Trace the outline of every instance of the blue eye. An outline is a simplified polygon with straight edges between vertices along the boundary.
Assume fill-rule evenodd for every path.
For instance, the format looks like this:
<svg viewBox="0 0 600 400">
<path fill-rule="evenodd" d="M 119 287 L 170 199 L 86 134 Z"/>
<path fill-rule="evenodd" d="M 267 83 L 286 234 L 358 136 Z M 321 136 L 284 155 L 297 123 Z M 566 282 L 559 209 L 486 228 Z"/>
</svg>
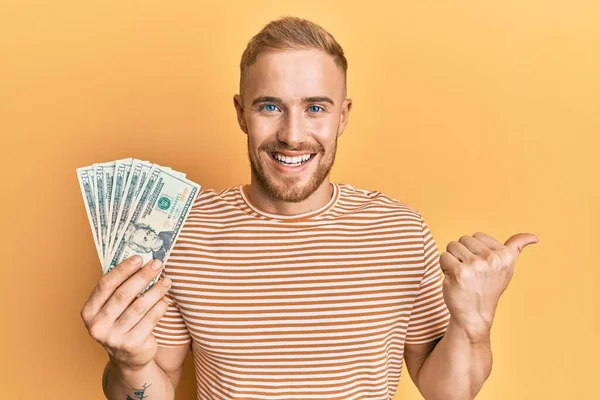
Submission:
<svg viewBox="0 0 600 400">
<path fill-rule="evenodd" d="M 269 112 L 272 112 L 277 110 L 277 106 L 276 106 L 273 104 L 266 104 L 261 107 L 261 108 Z"/>
<path fill-rule="evenodd" d="M 313 112 L 318 113 L 320 109 L 321 110 L 322 110 L 324 109 L 320 106 L 314 105 L 312 106 L 310 106 L 309 109 L 312 113 Z"/>
</svg>

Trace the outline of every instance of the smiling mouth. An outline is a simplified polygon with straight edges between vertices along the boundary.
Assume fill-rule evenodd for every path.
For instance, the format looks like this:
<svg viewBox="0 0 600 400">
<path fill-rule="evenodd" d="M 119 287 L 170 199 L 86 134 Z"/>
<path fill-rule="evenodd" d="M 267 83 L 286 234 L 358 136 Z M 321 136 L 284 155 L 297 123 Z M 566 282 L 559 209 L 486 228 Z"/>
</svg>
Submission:
<svg viewBox="0 0 600 400">
<path fill-rule="evenodd" d="M 316 153 L 309 153 L 297 156 L 291 157 L 286 156 L 282 154 L 270 152 L 269 154 L 272 159 L 279 164 L 290 167 L 296 167 L 301 166 L 307 163 L 315 157 Z"/>
</svg>

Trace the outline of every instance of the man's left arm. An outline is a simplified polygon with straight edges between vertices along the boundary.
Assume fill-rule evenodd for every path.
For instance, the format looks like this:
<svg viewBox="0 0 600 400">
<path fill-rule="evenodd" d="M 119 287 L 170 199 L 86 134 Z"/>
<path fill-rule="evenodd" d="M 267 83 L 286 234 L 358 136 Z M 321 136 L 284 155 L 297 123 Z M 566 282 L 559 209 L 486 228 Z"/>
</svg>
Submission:
<svg viewBox="0 0 600 400">
<path fill-rule="evenodd" d="M 481 389 L 485 381 L 489 377 L 492 367 L 492 356 L 489 335 L 483 335 L 478 339 L 471 338 L 450 320 L 445 336 L 440 340 L 426 344 L 410 345 L 405 345 L 404 354 L 406 365 L 413 381 L 425 399 L 430 400 L 440 399 L 449 400 L 473 399 Z"/>
<path fill-rule="evenodd" d="M 447 251 L 440 256 L 440 265 L 445 277 L 443 284 L 444 300 L 450 313 L 450 321 L 445 335 L 441 340 L 424 344 L 405 344 L 405 360 L 412 379 L 426 400 L 461 400 L 474 399 L 490 374 L 492 366 L 492 355 L 490 343 L 490 333 L 499 298 L 508 285 L 513 274 L 515 260 L 525 246 L 540 241 L 534 234 L 517 234 L 508 239 L 504 245 L 487 235 L 479 232 L 472 236 L 462 236 L 458 242 L 448 243 Z"/>
</svg>

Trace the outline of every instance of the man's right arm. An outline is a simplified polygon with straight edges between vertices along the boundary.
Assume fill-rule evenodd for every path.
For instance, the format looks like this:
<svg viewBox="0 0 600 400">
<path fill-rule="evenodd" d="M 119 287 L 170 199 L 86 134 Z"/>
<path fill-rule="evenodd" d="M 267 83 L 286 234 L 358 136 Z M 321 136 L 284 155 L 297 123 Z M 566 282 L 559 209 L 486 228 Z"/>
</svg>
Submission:
<svg viewBox="0 0 600 400">
<path fill-rule="evenodd" d="M 109 400 L 147 399 L 174 400 L 174 393 L 182 372 L 184 362 L 189 346 L 171 347 L 159 347 L 152 331 L 167 310 L 168 306 L 166 295 L 171 283 L 170 279 L 165 278 L 158 282 L 142 296 L 137 295 L 160 273 L 162 265 L 158 259 L 141 268 L 141 257 L 135 256 L 118 265 L 100 279 L 81 311 L 82 318 L 91 337 L 100 343 L 108 351 L 109 359 L 103 378 L 103 390 Z"/>
<path fill-rule="evenodd" d="M 142 368 L 132 370 L 118 365 L 111 360 L 107 363 L 102 380 L 102 386 L 106 397 L 110 400 L 114 399 L 125 400 L 129 396 L 133 399 L 141 398 L 140 393 L 148 400 L 157 399 L 174 399 L 176 389 L 182 374 L 185 360 L 190 346 L 178 346 L 176 347 L 159 347 L 155 359 Z"/>
</svg>

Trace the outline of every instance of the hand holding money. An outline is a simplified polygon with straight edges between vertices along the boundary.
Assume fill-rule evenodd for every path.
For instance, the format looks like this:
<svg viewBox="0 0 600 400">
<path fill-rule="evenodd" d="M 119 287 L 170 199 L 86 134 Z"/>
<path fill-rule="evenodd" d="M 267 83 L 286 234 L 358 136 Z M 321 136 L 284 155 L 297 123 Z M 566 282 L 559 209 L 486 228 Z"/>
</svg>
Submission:
<svg viewBox="0 0 600 400">
<path fill-rule="evenodd" d="M 165 295 L 170 286 L 171 282 L 169 278 L 162 279 L 160 284 L 154 286 L 141 297 L 136 296 L 161 273 L 162 266 L 160 260 L 155 260 L 148 263 L 142 268 L 142 257 L 136 255 L 121 263 L 100 279 L 90 297 L 81 310 L 81 316 L 91 336 L 106 348 L 111 359 L 116 364 L 131 370 L 142 368 L 153 360 L 158 348 L 156 340 L 152 334 L 154 328 L 167 309 L 168 305 Z"/>
<path fill-rule="evenodd" d="M 144 264 L 153 259 L 159 259 L 164 263 L 167 259 L 193 203 L 199 192 L 200 186 L 186 179 L 184 174 L 162 166 L 145 161 L 130 158 L 111 162 L 95 164 L 77 169 L 77 173 L 96 249 L 105 275 L 118 264 L 133 255 L 141 256 Z M 142 293 L 156 282 L 157 276 Z"/>
</svg>

